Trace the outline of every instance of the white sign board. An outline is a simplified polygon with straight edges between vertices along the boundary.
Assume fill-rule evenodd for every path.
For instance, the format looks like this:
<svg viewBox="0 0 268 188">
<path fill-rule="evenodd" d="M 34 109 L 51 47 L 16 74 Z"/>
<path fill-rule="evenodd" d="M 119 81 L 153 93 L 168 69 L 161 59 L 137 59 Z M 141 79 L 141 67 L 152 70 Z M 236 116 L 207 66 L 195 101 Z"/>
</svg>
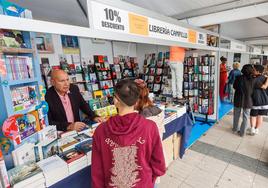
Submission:
<svg viewBox="0 0 268 188">
<path fill-rule="evenodd" d="M 196 44 L 203 45 L 207 45 L 206 38 L 206 34 L 202 33 L 189 29 L 152 18 L 117 8 L 94 1 L 88 1 L 88 5 L 91 9 L 92 21 L 92 25 L 89 26 L 95 29 L 129 34 L 133 35 L 137 35 L 145 37 L 155 38 L 168 40 Z"/>
<path fill-rule="evenodd" d="M 246 52 L 246 45 L 242 44 L 232 41 L 231 42 L 230 49 L 236 51 Z"/>
<path fill-rule="evenodd" d="M 253 49 L 253 53 L 256 54 L 262 54 L 262 50 L 259 48 L 254 47 Z"/>
</svg>

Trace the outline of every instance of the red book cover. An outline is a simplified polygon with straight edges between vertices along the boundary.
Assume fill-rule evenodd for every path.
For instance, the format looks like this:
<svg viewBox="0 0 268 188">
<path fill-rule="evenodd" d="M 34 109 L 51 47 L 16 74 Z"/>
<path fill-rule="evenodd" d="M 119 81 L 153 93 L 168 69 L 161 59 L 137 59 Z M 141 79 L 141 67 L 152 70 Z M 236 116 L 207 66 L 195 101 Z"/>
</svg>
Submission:
<svg viewBox="0 0 268 188">
<path fill-rule="evenodd" d="M 75 149 L 72 149 L 68 151 L 63 153 L 62 156 L 63 160 L 66 161 L 67 165 L 68 164 L 74 161 L 79 159 L 85 155 L 85 154 L 80 151 L 79 151 Z"/>
</svg>

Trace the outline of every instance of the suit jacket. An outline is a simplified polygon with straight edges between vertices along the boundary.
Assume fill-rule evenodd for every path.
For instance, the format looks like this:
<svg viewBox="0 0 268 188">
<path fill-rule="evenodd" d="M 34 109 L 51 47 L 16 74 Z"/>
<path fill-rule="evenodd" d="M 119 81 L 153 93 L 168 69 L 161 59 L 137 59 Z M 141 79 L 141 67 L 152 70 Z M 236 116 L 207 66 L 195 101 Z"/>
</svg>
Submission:
<svg viewBox="0 0 268 188">
<path fill-rule="evenodd" d="M 59 96 L 54 87 L 52 85 L 47 91 L 45 97 L 45 99 L 49 106 L 48 117 L 50 126 L 51 125 L 56 125 L 57 129 L 58 130 L 62 131 L 66 131 L 69 124 L 71 123 L 67 121 L 67 119 L 66 114 L 63 105 Z M 70 84 L 70 91 L 68 94 L 72 107 L 72 109 L 74 117 L 74 121 L 81 121 L 80 119 L 79 110 L 80 110 L 86 114 L 90 120 L 92 120 L 96 117 L 95 113 L 91 110 L 89 106 L 84 99 L 81 94 L 78 87 L 75 85 Z"/>
</svg>

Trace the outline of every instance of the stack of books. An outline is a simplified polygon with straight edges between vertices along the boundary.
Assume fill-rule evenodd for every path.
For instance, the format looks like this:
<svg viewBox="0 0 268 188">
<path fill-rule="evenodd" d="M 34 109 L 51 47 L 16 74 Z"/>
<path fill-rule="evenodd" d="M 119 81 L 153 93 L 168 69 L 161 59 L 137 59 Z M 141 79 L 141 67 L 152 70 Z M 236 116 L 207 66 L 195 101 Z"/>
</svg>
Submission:
<svg viewBox="0 0 268 188">
<path fill-rule="evenodd" d="M 177 111 L 173 110 L 171 110 L 165 109 L 164 113 L 165 112 L 164 124 L 167 124 L 172 121 L 176 119 L 177 117 Z"/>
<path fill-rule="evenodd" d="M 54 155 L 37 163 L 40 168 L 42 169 L 46 182 L 46 187 L 48 187 L 65 178 L 69 175 L 68 168 L 67 164 L 58 156 L 56 155 Z"/>
<path fill-rule="evenodd" d="M 45 188 L 45 178 L 40 167 L 34 162 L 30 163 L 18 166 L 8 171 L 8 173 L 11 185 L 14 188 L 26 188 L 24 187 L 31 188 Z"/>
<path fill-rule="evenodd" d="M 78 150 L 74 148 L 74 149 L 69 150 L 63 153 L 62 152 L 61 158 L 67 163 L 69 172 L 69 175 L 73 174 L 78 171 L 88 166 L 88 161 L 86 156 L 83 152 L 79 151 Z"/>
<path fill-rule="evenodd" d="M 82 152 L 86 155 L 87 159 L 88 165 L 91 165 L 92 149 L 92 145 L 93 139 L 90 139 L 85 141 L 81 143 L 80 142 L 77 146 L 76 144 L 76 148 L 77 150 Z"/>
</svg>

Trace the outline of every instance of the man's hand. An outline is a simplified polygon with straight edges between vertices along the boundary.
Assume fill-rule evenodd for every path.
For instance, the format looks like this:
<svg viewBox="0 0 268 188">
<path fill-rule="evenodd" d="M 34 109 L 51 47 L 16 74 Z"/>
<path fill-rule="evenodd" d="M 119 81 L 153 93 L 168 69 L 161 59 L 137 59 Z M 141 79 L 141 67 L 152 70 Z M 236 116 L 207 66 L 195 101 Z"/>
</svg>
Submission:
<svg viewBox="0 0 268 188">
<path fill-rule="evenodd" d="M 75 130 L 79 132 L 80 131 L 85 128 L 86 124 L 82 122 L 75 122 L 71 124 L 70 124 L 67 129 L 68 130 Z"/>
<path fill-rule="evenodd" d="M 102 117 L 96 117 L 92 120 L 98 123 L 101 123 L 105 121 L 106 120 Z"/>
</svg>

